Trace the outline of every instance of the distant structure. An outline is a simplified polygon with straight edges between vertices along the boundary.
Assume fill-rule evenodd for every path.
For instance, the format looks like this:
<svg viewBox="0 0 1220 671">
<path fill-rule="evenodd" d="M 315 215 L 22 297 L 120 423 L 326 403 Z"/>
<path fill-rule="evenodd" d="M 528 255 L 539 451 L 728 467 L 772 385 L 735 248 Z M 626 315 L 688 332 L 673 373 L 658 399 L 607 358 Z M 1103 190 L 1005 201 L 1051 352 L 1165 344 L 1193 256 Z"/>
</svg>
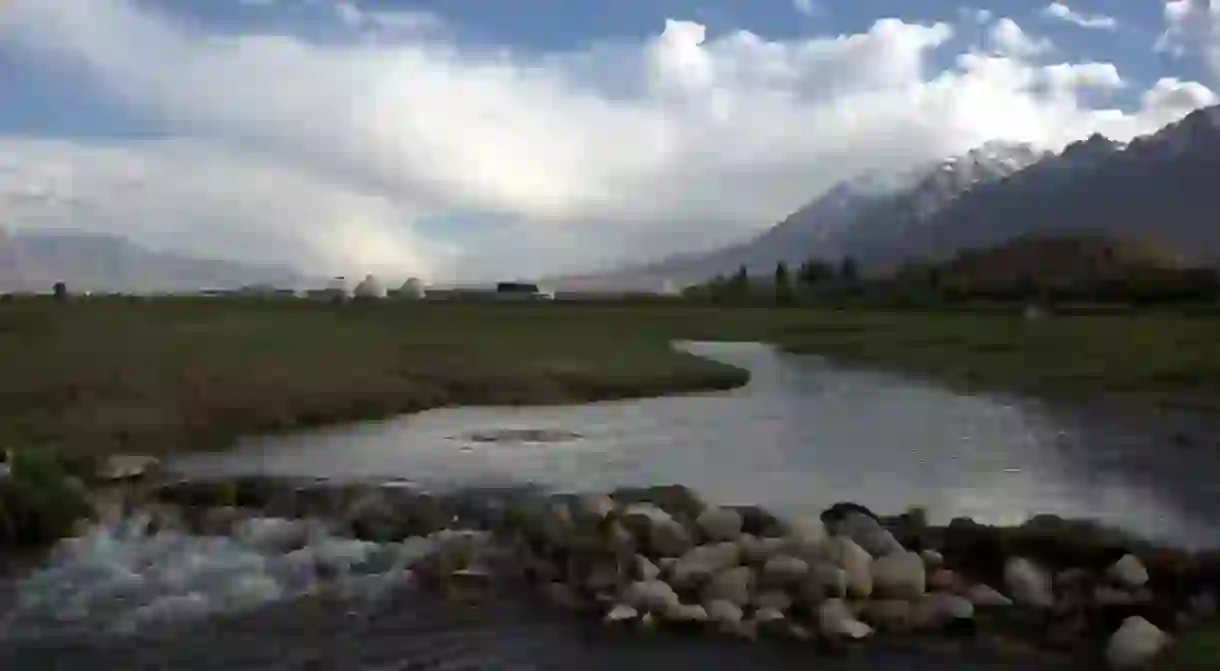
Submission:
<svg viewBox="0 0 1220 671">
<path fill-rule="evenodd" d="M 398 297 L 405 300 L 422 300 L 426 298 L 427 294 L 422 280 L 413 277 L 406 280 L 401 286 L 398 292 Z"/>
<path fill-rule="evenodd" d="M 386 297 L 386 290 L 383 284 L 373 274 L 369 274 L 354 288 L 354 297 L 358 299 L 380 299 Z"/>
<path fill-rule="evenodd" d="M 496 296 L 501 299 L 536 300 L 554 300 L 554 292 L 542 290 L 536 283 L 522 282 L 499 282 L 496 287 Z"/>
</svg>

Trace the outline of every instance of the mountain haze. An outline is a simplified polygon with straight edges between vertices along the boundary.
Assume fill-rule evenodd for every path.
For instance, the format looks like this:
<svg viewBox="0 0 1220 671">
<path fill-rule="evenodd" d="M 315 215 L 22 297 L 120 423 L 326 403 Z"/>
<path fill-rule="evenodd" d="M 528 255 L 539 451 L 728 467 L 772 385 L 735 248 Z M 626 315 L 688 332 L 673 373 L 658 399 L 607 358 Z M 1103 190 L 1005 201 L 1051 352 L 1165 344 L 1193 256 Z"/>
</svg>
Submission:
<svg viewBox="0 0 1220 671">
<path fill-rule="evenodd" d="M 125 292 L 187 292 L 215 288 L 235 288 L 248 284 L 270 284 L 291 288 L 303 281 L 303 275 L 289 268 L 256 266 L 221 260 L 197 258 L 175 253 L 151 251 L 118 236 L 63 230 L 6 232 L 0 229 L 0 291 L 48 291 L 55 282 L 64 281 L 72 291 Z"/>
</svg>

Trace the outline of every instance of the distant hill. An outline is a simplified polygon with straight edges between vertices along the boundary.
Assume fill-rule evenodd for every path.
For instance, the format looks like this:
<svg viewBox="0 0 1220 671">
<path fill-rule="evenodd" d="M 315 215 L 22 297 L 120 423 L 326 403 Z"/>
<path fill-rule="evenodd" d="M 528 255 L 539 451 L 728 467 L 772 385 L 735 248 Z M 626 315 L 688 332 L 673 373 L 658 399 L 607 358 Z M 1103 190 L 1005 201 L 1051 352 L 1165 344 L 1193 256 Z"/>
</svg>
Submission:
<svg viewBox="0 0 1220 671">
<path fill-rule="evenodd" d="M 1093 233 L 1064 234 L 1026 234 L 992 247 L 959 251 L 942 269 L 946 276 L 986 284 L 1012 283 L 1027 277 L 1049 284 L 1062 283 L 1101 282 L 1121 279 L 1145 272 L 1184 270 L 1188 266 L 1181 255 L 1153 241 L 1117 238 Z"/>
<path fill-rule="evenodd" d="M 0 291 L 48 291 L 55 282 L 64 281 L 72 291 L 125 292 L 182 292 L 213 288 L 236 288 L 249 284 L 265 284 L 292 287 L 304 281 L 302 274 L 290 268 L 256 266 L 221 260 L 197 258 L 179 254 L 148 250 L 118 236 L 64 230 L 5 232 L 0 228 Z"/>
<path fill-rule="evenodd" d="M 1026 145 L 992 142 L 959 156 L 941 160 L 904 173 L 871 173 L 846 179 L 759 236 L 707 254 L 675 256 L 661 261 L 581 279 L 589 283 L 618 284 L 643 281 L 654 285 L 665 278 L 682 284 L 696 283 L 718 274 L 732 273 L 744 264 L 751 274 L 770 274 L 780 261 L 795 267 L 814 255 L 833 261 L 868 249 L 887 246 L 953 201 L 960 193 L 979 184 L 1001 179 L 1039 160 L 1045 155 Z"/>
<path fill-rule="evenodd" d="M 1087 233 L 1155 245 L 1197 265 L 1220 265 L 1220 105 L 1194 111 L 1177 122 L 1125 145 L 1096 134 L 1068 146 L 1059 154 L 1040 153 L 1024 145 L 991 143 L 893 181 L 882 189 L 858 189 L 860 177 L 852 177 L 756 238 L 707 254 L 677 257 L 584 279 L 608 284 L 642 278 L 654 284 L 664 277 L 683 283 L 697 282 L 744 265 L 753 273 L 769 272 L 777 261 L 798 262 L 814 255 L 831 261 L 851 255 L 865 273 L 885 273 L 913 258 L 944 263 L 960 250 L 992 247 L 1027 234 Z"/>
</svg>

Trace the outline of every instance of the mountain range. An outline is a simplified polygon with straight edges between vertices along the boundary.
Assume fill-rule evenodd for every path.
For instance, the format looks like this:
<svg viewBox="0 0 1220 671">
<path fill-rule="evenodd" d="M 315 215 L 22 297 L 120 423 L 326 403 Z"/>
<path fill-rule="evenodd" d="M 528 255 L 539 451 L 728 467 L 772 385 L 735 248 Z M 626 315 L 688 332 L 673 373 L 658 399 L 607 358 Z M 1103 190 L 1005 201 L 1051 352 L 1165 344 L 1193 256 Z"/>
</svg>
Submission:
<svg viewBox="0 0 1220 671">
<path fill-rule="evenodd" d="M 267 284 L 286 287 L 298 286 L 304 279 L 301 274 L 291 268 L 250 265 L 223 260 L 197 258 L 173 253 L 148 250 L 118 236 L 67 230 L 7 232 L 0 228 L 0 291 L 9 292 L 35 291 L 48 293 L 55 282 L 64 281 L 72 291 L 119 292 L 190 292 L 205 289 L 231 289 L 250 284 Z"/>
<path fill-rule="evenodd" d="M 769 274 L 780 261 L 794 266 L 812 257 L 833 261 L 851 256 L 866 273 L 886 272 L 909 260 L 945 261 L 961 250 L 995 246 L 1022 235 L 1042 233 L 1086 233 L 1150 241 L 1179 253 L 1189 264 L 1220 264 L 1220 106 L 1196 110 L 1179 121 L 1125 145 L 1097 135 L 1069 145 L 1060 153 L 1041 152 L 1027 145 L 990 142 L 967 153 L 899 174 L 852 175 L 760 235 L 707 254 L 679 256 L 595 276 L 553 280 L 556 286 L 643 288 L 667 281 L 685 285 L 736 271 L 742 264 L 753 274 Z"/>
</svg>

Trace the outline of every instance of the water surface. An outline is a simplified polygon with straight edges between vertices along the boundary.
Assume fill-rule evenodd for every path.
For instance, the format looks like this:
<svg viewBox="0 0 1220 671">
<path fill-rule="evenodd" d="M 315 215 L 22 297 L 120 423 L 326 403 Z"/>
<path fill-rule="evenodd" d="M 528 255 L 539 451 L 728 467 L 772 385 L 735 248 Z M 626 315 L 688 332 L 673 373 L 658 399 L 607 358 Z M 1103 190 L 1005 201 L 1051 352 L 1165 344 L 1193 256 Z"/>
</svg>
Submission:
<svg viewBox="0 0 1220 671">
<path fill-rule="evenodd" d="M 751 370 L 750 384 L 729 392 L 568 406 L 454 408 L 300 434 L 247 440 L 228 453 L 185 456 L 171 465 L 195 475 L 262 474 L 337 478 L 403 477 L 431 487 L 529 483 L 569 490 L 602 490 L 624 485 L 683 483 L 722 504 L 762 504 L 790 514 L 814 514 L 837 500 L 856 500 L 885 513 L 915 505 L 927 508 L 934 522 L 965 514 L 988 523 L 1016 523 L 1037 512 L 1099 518 L 1145 535 L 1190 545 L 1220 546 L 1220 528 L 1211 512 L 1220 508 L 1220 455 L 1207 426 L 1191 418 L 1152 414 L 1136 416 L 1053 407 L 1029 399 L 962 393 L 902 375 L 845 368 L 816 357 L 781 354 L 767 345 L 748 343 L 685 343 L 687 351 Z M 507 430 L 508 435 L 543 431 L 558 437 L 538 442 L 476 439 Z"/>
</svg>

